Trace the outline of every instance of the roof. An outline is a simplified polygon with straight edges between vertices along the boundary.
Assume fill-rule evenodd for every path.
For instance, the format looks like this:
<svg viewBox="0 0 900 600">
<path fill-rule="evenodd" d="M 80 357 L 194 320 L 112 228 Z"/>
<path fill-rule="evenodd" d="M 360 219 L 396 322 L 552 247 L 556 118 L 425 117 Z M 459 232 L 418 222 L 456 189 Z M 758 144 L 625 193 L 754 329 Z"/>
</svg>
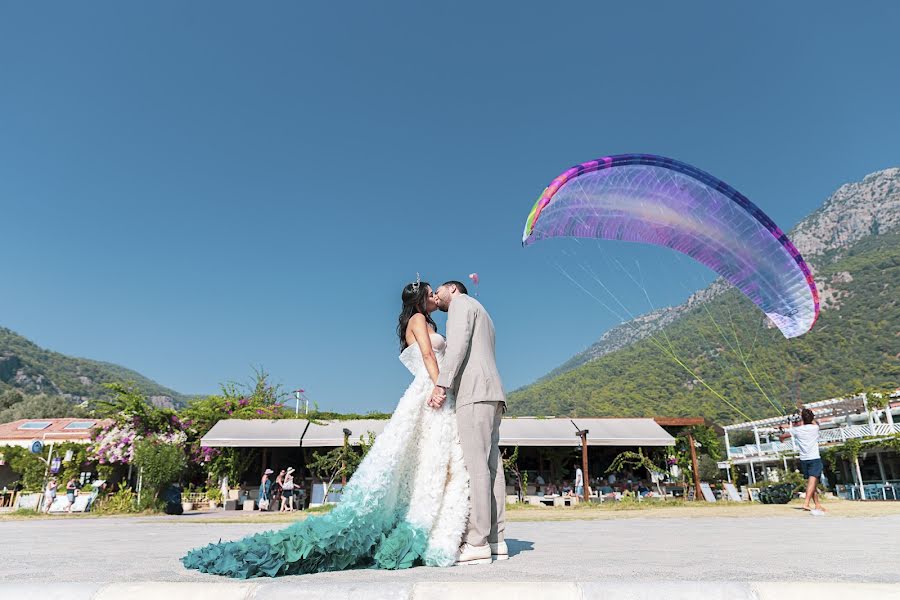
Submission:
<svg viewBox="0 0 900 600">
<path fill-rule="evenodd" d="M 344 429 L 349 430 L 348 443 L 358 445 L 360 437 L 365 437 L 369 431 L 379 436 L 389 421 L 382 419 L 365 419 L 363 420 L 321 421 L 312 421 L 303 439 L 302 446 L 307 447 L 334 447 L 343 445 L 344 435 Z"/>
<path fill-rule="evenodd" d="M 113 422 L 108 419 L 84 418 L 48 418 L 46 419 L 22 419 L 7 423 L 0 424 L 0 445 L 18 445 L 26 443 L 32 440 L 57 441 L 89 441 L 92 428 Z"/>
<path fill-rule="evenodd" d="M 502 419 L 500 429 L 500 446 L 581 446 L 581 440 L 575 433 L 580 429 L 574 425 L 570 419 L 563 418 L 520 417 L 516 418 L 507 417 Z"/>
<path fill-rule="evenodd" d="M 309 424 L 306 419 L 253 420 L 233 419 L 219 420 L 201 440 L 201 445 L 209 447 L 300 447 L 302 438 Z"/>
<path fill-rule="evenodd" d="M 649 418 L 606 419 L 518 417 L 507 417 L 502 420 L 500 431 L 500 446 L 534 446 L 539 447 L 580 446 L 581 442 L 576 433 L 583 428 L 588 430 L 588 446 L 674 446 L 674 438 Z M 202 438 L 201 445 L 211 447 L 335 447 L 343 444 L 345 429 L 349 430 L 349 443 L 355 445 L 369 432 L 379 435 L 389 421 L 372 419 L 323 421 L 308 421 L 304 419 L 266 420 L 248 420 L 230 419 L 220 421 Z"/>
<path fill-rule="evenodd" d="M 577 418 L 573 421 L 581 428 L 589 431 L 587 438 L 589 446 L 671 446 L 675 444 L 675 439 L 651 418 Z"/>
</svg>

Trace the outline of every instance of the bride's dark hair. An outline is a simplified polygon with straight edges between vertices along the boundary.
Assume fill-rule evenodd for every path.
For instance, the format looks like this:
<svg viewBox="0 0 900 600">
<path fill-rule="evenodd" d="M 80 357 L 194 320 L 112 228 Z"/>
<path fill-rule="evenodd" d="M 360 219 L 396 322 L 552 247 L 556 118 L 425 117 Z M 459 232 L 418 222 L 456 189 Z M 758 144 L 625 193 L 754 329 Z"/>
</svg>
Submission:
<svg viewBox="0 0 900 600">
<path fill-rule="evenodd" d="M 408 345 L 406 341 L 406 333 L 408 324 L 411 317 L 416 314 L 423 314 L 427 322 L 436 330 L 437 326 L 426 309 L 428 289 L 430 286 L 427 282 L 422 281 L 417 284 L 413 283 L 407 284 L 403 289 L 401 295 L 402 304 L 397 331 L 400 341 L 400 352 L 404 351 Z"/>
</svg>

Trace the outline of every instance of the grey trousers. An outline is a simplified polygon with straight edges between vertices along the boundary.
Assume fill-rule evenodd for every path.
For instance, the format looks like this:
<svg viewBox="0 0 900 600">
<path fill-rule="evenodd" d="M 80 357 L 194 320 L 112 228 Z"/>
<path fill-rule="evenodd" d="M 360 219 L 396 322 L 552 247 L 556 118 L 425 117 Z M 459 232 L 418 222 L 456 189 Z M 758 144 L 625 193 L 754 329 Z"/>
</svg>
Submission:
<svg viewBox="0 0 900 600">
<path fill-rule="evenodd" d="M 479 546 L 504 540 L 506 491 L 505 478 L 499 448 L 499 429 L 504 407 L 502 402 L 477 402 L 456 408 L 460 441 L 465 464 L 470 478 L 470 514 L 464 541 L 473 546 Z"/>
</svg>

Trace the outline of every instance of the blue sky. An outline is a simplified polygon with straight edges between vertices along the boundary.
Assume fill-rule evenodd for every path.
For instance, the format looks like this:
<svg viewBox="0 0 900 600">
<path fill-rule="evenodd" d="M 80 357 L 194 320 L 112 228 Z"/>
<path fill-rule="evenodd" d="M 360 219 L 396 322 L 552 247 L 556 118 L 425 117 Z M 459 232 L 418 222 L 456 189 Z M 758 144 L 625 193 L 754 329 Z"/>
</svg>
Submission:
<svg viewBox="0 0 900 600">
<path fill-rule="evenodd" d="M 899 6 L 892 3 L 633 3 L 352 3 L 272 2 L 254 5 L 222 2 L 62 3 L 53 6 L 6 2 L 0 10 L 0 233 L 3 249 L 0 322 L 52 350 L 123 364 L 184 393 L 214 392 L 221 381 L 247 378 L 258 364 L 289 389 L 302 385 L 322 408 L 347 411 L 390 410 L 408 382 L 394 335 L 400 288 L 419 271 L 434 282 L 480 272 L 480 295 L 497 324 L 499 365 L 509 390 L 529 382 L 588 345 L 617 320 L 564 280 L 552 267 L 545 250 L 519 247 L 523 221 L 542 187 L 569 165 L 612 153 L 645 152 L 673 156 L 715 174 L 747 195 L 787 229 L 815 208 L 839 185 L 900 162 L 900 80 L 897 76 Z M 680 259 L 661 266 L 656 253 L 611 247 L 614 256 L 643 259 L 655 303 L 676 303 L 709 278 Z M 624 283 L 617 288 L 626 304 L 644 311 L 642 292 Z"/>
</svg>

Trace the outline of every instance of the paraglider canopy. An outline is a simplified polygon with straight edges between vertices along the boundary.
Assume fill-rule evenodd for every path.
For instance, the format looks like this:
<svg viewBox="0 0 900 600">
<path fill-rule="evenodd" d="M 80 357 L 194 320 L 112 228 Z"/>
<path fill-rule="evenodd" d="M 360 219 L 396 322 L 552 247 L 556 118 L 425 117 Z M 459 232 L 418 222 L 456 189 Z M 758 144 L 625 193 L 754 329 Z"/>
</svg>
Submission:
<svg viewBox="0 0 900 600">
<path fill-rule="evenodd" d="M 787 338 L 799 336 L 811 329 L 819 314 L 819 297 L 811 272 L 800 254 L 782 230 L 751 201 L 724 182 L 694 167 L 669 158 L 643 154 L 627 154 L 605 157 L 572 167 L 553 180 L 540 196 L 528 216 L 523 236 L 525 246 L 547 238 L 568 237 L 639 242 L 671 248 L 688 256 L 712 269 L 732 284 L 764 311 Z"/>
</svg>

